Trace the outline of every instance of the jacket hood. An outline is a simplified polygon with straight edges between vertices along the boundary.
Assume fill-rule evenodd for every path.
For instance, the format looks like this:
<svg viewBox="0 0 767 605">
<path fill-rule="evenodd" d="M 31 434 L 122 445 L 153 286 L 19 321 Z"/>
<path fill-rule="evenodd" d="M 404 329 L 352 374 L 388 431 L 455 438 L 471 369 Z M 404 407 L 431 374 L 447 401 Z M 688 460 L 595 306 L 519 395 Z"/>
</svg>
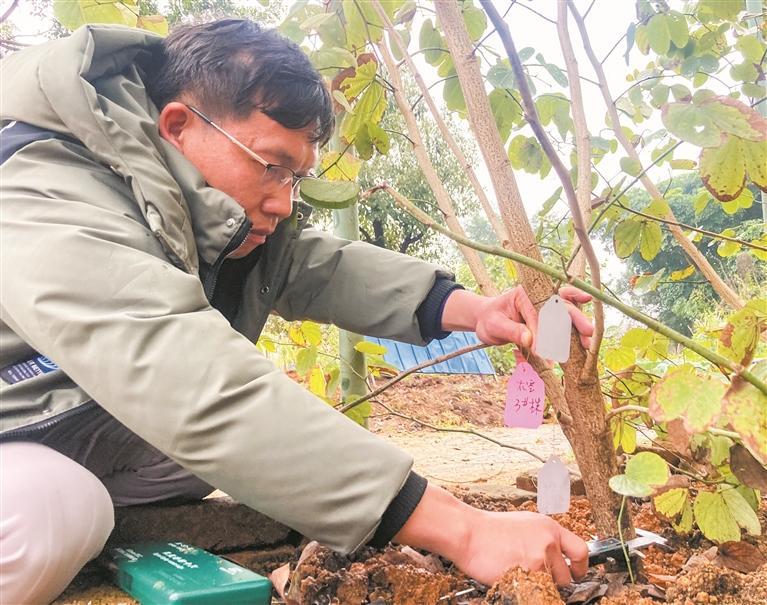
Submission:
<svg viewBox="0 0 767 605">
<path fill-rule="evenodd" d="M 141 69 L 152 69 L 161 53 L 162 38 L 148 32 L 117 26 L 89 25 L 81 28 L 68 37 L 19 51 L 0 61 L 0 117 L 4 120 L 18 120 L 70 136 L 80 141 L 102 163 L 108 166 L 128 183 L 151 229 L 190 272 L 197 272 L 200 261 L 212 265 L 246 219 L 243 209 L 231 197 L 206 185 L 198 171 L 173 146 L 162 139 L 156 125 L 158 111 L 146 93 Z"/>
</svg>

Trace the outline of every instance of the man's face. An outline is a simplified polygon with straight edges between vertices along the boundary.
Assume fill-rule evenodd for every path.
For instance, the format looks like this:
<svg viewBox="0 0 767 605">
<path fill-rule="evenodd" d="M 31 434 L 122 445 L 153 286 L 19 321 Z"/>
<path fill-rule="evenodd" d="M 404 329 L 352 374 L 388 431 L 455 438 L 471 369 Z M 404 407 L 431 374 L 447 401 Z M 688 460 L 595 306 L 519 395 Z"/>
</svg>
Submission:
<svg viewBox="0 0 767 605">
<path fill-rule="evenodd" d="M 250 233 L 230 258 L 243 258 L 261 244 L 275 229 L 278 223 L 292 213 L 291 184 L 278 185 L 264 178 L 265 167 L 217 130 L 180 103 L 171 103 L 161 112 L 160 129 L 162 136 L 173 143 L 200 172 L 209 185 L 227 194 L 241 205 L 252 224 Z M 215 121 L 219 126 L 269 163 L 288 167 L 300 176 L 307 175 L 317 162 L 318 154 L 317 145 L 309 141 L 310 129 L 290 130 L 259 111 L 254 111 L 247 119 L 222 119 Z M 188 113 L 163 120 L 163 116 L 170 107 L 172 111 Z"/>
</svg>

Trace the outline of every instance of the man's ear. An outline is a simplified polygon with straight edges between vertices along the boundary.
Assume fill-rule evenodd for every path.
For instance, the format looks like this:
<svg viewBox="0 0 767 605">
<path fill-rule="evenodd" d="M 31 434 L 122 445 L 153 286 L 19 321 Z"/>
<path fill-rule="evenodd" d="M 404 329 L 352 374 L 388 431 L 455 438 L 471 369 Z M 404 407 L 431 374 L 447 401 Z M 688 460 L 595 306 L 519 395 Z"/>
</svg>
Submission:
<svg viewBox="0 0 767 605">
<path fill-rule="evenodd" d="M 164 107 L 160 113 L 158 121 L 158 127 L 161 137 L 176 147 L 183 155 L 184 151 L 184 146 L 193 130 L 199 127 L 196 117 L 193 113 L 184 103 L 178 102 L 170 102 Z"/>
</svg>

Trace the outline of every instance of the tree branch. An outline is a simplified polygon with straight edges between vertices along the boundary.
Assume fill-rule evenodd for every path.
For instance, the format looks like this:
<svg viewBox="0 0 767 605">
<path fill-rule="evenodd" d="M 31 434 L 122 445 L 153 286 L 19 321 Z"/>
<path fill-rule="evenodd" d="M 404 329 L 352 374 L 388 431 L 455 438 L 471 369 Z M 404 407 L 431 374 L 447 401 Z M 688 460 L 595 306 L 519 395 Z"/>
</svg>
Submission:
<svg viewBox="0 0 767 605">
<path fill-rule="evenodd" d="M 568 276 L 564 273 L 532 258 L 495 246 L 483 244 L 458 235 L 436 222 L 389 185 L 383 184 L 375 189 L 385 191 L 391 195 L 397 204 L 425 225 L 432 228 L 457 242 L 482 252 L 510 259 L 547 275 L 556 280 L 566 281 L 603 302 L 617 309 L 627 316 L 638 321 L 653 330 L 686 347 L 720 368 L 725 368 L 734 374 L 740 376 L 767 396 L 767 384 L 747 369 L 735 363 L 645 314 L 596 288 L 589 282 Z"/>
</svg>

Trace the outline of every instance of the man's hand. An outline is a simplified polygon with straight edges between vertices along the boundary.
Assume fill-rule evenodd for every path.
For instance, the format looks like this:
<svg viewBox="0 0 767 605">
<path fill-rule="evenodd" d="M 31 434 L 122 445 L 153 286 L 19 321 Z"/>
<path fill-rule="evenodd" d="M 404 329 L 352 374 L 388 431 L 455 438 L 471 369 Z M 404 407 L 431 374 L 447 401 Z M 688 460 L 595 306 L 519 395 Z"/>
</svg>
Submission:
<svg viewBox="0 0 767 605">
<path fill-rule="evenodd" d="M 484 584 L 491 585 L 510 567 L 520 567 L 532 571 L 541 570 L 549 571 L 558 585 L 565 585 L 585 575 L 588 565 L 588 549 L 584 541 L 545 515 L 526 512 L 497 513 L 478 510 L 462 502 L 441 488 L 428 484 L 424 496 L 407 522 L 395 537 L 395 541 L 435 552 L 451 560 L 466 574 Z M 568 568 L 565 555 L 571 560 Z"/>
<path fill-rule="evenodd" d="M 466 330 L 475 331 L 479 339 L 486 344 L 497 345 L 512 343 L 522 347 L 534 349 L 534 341 L 538 326 L 538 314 L 523 287 L 517 286 L 495 297 L 485 297 L 463 290 L 455 290 L 448 297 L 443 311 L 442 324 L 444 330 Z M 587 349 L 590 344 L 590 338 L 594 330 L 592 322 L 574 305 L 589 302 L 593 297 L 572 286 L 566 286 L 559 289 L 559 296 L 565 301 L 574 325 L 580 336 L 582 345 Z"/>
</svg>

